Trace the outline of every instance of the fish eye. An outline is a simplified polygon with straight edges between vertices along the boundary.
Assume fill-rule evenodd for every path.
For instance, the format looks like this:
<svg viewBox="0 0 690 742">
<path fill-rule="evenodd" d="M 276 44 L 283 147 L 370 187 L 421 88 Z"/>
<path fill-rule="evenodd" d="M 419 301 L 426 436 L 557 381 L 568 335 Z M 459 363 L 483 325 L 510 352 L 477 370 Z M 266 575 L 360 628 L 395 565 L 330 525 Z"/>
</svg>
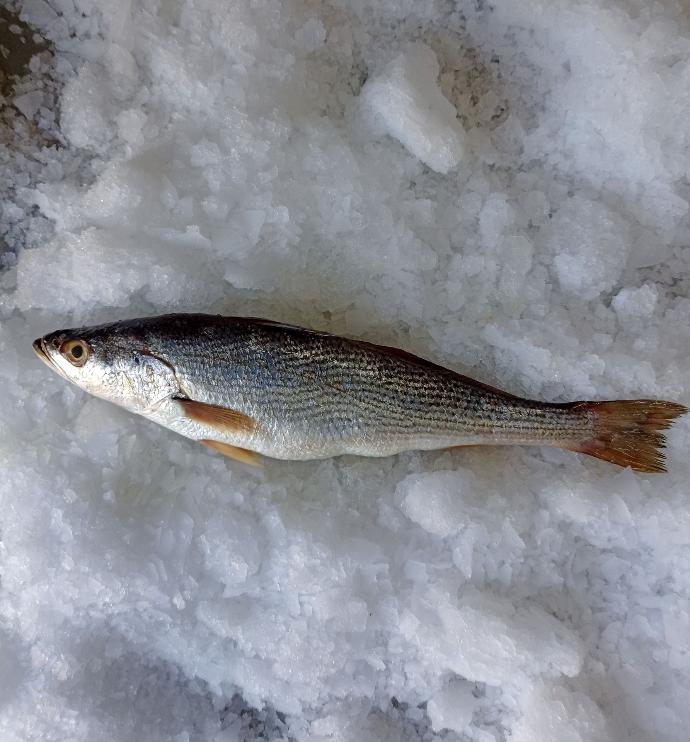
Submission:
<svg viewBox="0 0 690 742">
<path fill-rule="evenodd" d="M 70 340 L 63 342 L 58 351 L 71 363 L 76 366 L 83 366 L 90 354 L 90 348 L 84 341 L 78 340 Z"/>
</svg>

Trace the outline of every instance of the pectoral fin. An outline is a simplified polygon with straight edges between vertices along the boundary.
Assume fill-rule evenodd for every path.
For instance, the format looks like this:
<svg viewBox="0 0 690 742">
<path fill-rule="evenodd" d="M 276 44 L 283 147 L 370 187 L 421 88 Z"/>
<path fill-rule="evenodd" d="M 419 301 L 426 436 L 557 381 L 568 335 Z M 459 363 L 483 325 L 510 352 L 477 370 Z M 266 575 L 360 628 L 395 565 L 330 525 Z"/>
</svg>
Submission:
<svg viewBox="0 0 690 742">
<path fill-rule="evenodd" d="M 179 398 L 177 400 L 183 408 L 185 416 L 197 422 L 211 427 L 224 434 L 252 433 L 256 431 L 258 424 L 253 418 L 235 410 L 192 400 Z"/>
<path fill-rule="evenodd" d="M 258 424 L 253 418 L 238 411 L 232 409 L 188 399 L 178 398 L 177 400 L 183 409 L 185 416 L 190 419 L 214 429 L 220 434 L 225 435 L 250 434 L 256 431 Z M 201 439 L 201 443 L 231 458 L 253 466 L 261 466 L 257 454 L 250 450 L 211 439 Z"/>
<path fill-rule="evenodd" d="M 254 466 L 261 466 L 260 460 L 255 452 L 243 448 L 237 447 L 225 443 L 204 439 L 199 442 L 225 455 L 240 462 Z"/>
</svg>

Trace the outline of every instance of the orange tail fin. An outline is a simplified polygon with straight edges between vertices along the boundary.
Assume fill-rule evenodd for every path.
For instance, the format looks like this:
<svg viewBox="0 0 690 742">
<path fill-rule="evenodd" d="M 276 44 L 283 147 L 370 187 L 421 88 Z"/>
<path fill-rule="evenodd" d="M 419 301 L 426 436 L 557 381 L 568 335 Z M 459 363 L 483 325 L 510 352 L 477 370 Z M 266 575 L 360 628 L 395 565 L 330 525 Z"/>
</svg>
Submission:
<svg viewBox="0 0 690 742">
<path fill-rule="evenodd" d="M 571 449 L 623 466 L 629 466 L 633 469 L 642 472 L 666 472 L 663 449 L 665 445 L 665 437 L 661 431 L 668 429 L 677 417 L 688 412 L 688 408 L 680 404 L 665 401 L 647 400 L 587 402 L 575 403 L 574 408 L 586 412 L 594 424 L 594 437 Z"/>
</svg>

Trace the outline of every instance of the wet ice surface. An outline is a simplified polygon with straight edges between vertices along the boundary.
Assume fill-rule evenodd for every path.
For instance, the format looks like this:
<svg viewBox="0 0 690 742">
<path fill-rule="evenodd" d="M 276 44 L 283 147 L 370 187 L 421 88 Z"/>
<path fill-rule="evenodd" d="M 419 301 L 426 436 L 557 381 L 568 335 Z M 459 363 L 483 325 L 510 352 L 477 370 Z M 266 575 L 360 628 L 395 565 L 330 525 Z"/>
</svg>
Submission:
<svg viewBox="0 0 690 742">
<path fill-rule="evenodd" d="M 669 475 L 646 477 L 562 452 L 517 448 L 294 463 L 267 461 L 263 470 L 248 469 L 72 388 L 33 358 L 30 341 L 57 327 L 177 310 L 262 315 L 406 348 L 511 391 L 548 400 L 656 396 L 688 403 L 690 328 L 687 122 L 690 114 L 688 18 L 672 2 L 496 3 L 111 2 L 26 1 L 23 14 L 53 42 L 62 87 L 57 124 L 29 96 L 17 106 L 67 146 L 39 151 L 2 204 L 2 220 L 27 241 L 1 277 L 2 477 L 0 484 L 0 725 L 3 740 L 432 740 L 686 740 L 690 713 L 690 519 L 688 422 L 681 422 L 671 436 Z"/>
</svg>

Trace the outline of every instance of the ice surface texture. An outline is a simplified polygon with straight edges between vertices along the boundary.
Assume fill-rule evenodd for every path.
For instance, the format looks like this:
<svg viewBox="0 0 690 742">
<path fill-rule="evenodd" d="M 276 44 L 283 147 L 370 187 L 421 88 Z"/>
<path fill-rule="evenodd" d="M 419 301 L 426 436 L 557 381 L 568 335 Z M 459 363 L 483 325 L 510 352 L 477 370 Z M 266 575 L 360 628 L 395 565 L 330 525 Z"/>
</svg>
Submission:
<svg viewBox="0 0 690 742">
<path fill-rule="evenodd" d="M 1 277 L 2 476 L 0 484 L 0 732 L 3 742 L 23 740 L 334 740 L 465 740 L 685 742 L 690 724 L 690 434 L 685 420 L 670 435 L 669 475 L 641 476 L 568 453 L 519 448 L 406 455 L 378 461 L 346 459 L 296 464 L 268 461 L 263 471 L 250 470 L 71 388 L 32 357 L 31 340 L 58 327 L 176 310 L 260 315 L 403 347 L 515 392 L 548 400 L 646 396 L 690 402 L 689 156 L 690 21 L 678 3 L 628 1 L 354 2 L 25 0 L 23 15 L 52 40 L 61 89 L 57 122 L 25 85 L 15 116 L 42 124 L 50 140 L 4 176 L 13 179 L 2 209 L 3 233 L 28 237 Z"/>
</svg>

